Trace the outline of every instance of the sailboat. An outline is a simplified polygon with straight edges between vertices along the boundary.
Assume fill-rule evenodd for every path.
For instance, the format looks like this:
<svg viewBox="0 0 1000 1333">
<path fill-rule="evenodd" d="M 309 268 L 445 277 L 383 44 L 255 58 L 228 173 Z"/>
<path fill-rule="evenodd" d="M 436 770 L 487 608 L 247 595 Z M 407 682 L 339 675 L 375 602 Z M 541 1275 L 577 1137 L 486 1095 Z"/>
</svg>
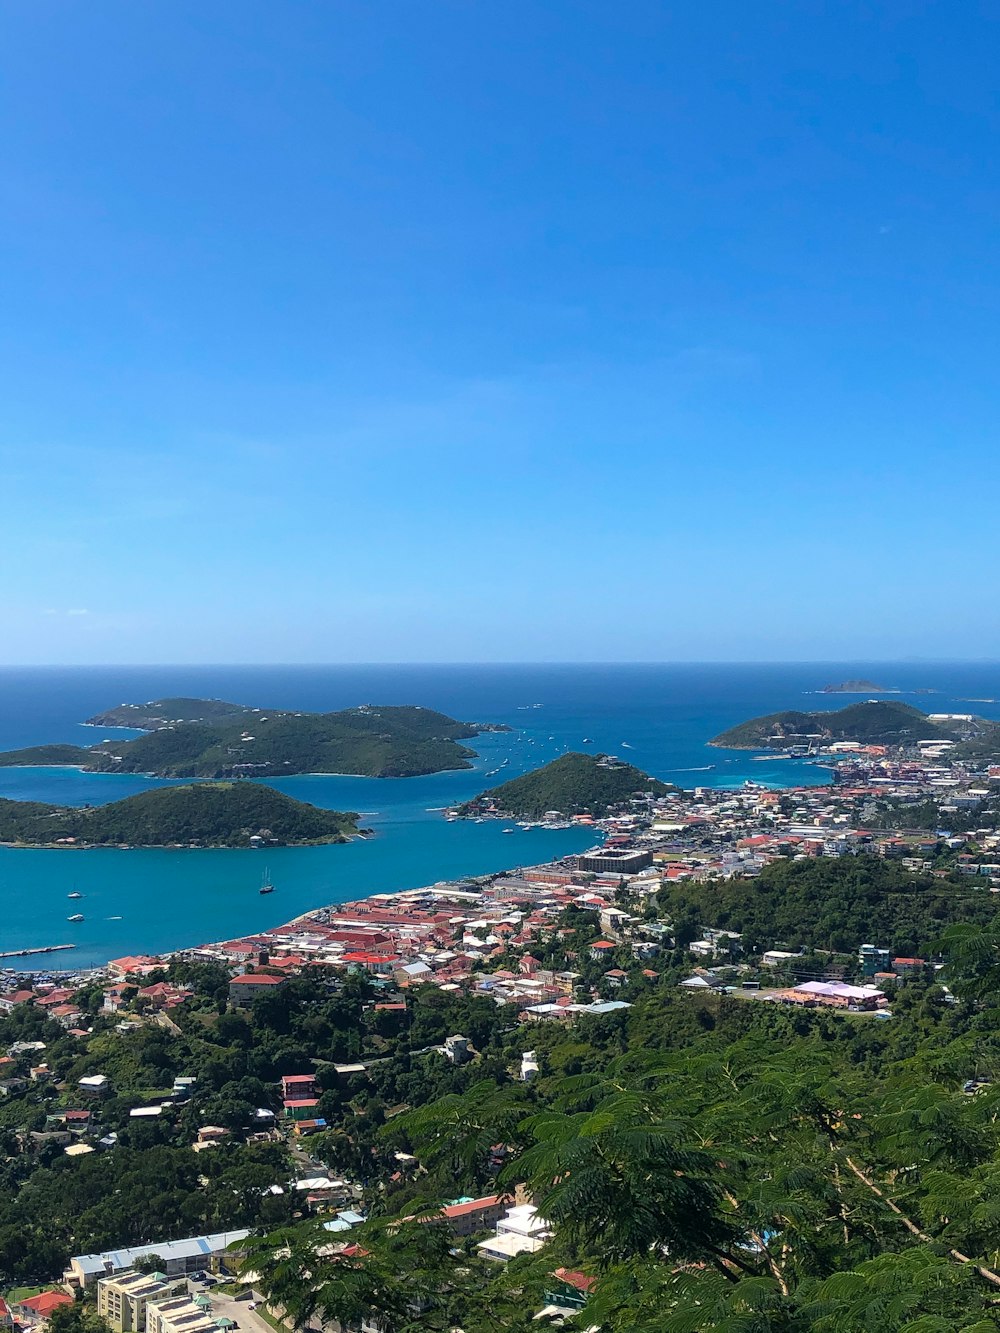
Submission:
<svg viewBox="0 0 1000 1333">
<path fill-rule="evenodd" d="M 265 868 L 262 876 L 262 880 L 259 892 L 261 894 L 268 894 L 274 892 L 274 886 L 270 881 L 268 868 Z"/>
<path fill-rule="evenodd" d="M 75 890 L 67 894 L 68 899 L 81 899 L 83 896 L 81 892 Z"/>
</svg>

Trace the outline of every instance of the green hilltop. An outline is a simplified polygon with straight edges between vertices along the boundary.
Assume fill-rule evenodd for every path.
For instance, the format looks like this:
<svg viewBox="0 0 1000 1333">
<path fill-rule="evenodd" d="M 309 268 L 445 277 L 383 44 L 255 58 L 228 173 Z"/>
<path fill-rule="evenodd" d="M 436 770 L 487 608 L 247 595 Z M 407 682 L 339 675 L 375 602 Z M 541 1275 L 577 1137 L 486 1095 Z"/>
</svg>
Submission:
<svg viewBox="0 0 1000 1333">
<path fill-rule="evenodd" d="M 0 800 L 0 842 L 24 847 L 61 845 L 150 847 L 180 844 L 217 847 L 249 847 L 253 836 L 260 836 L 269 844 L 285 845 L 338 842 L 357 832 L 357 814 L 320 809 L 253 782 L 199 783 L 147 791 L 104 806 L 81 809 L 27 801 Z"/>
<path fill-rule="evenodd" d="M 810 712 L 787 710 L 755 718 L 724 731 L 708 743 L 714 746 L 737 749 L 784 749 L 809 742 L 855 741 L 863 743 L 886 745 L 910 745 L 925 739 L 947 740 L 956 738 L 955 728 L 933 722 L 920 710 L 910 705 L 890 700 L 874 700 L 851 704 L 839 710 Z"/>
<path fill-rule="evenodd" d="M 464 816 L 480 814 L 487 810 L 517 818 L 538 819 L 551 810 L 565 815 L 588 813 L 596 817 L 602 817 L 623 806 L 636 794 L 664 795 L 672 788 L 631 765 L 603 755 L 568 753 L 539 768 L 486 791 L 461 807 L 459 812 Z"/>
<path fill-rule="evenodd" d="M 86 725 L 154 730 L 182 722 L 200 721 L 205 722 L 237 719 L 263 710 L 221 700 L 184 697 L 171 697 L 142 704 L 125 703 L 103 711 L 86 720 Z"/>
<path fill-rule="evenodd" d="M 407 777 L 469 767 L 474 752 L 460 743 L 484 731 L 501 729 L 493 724 L 469 724 L 417 706 L 366 706 L 326 713 L 254 709 L 217 700 L 167 699 L 143 705 L 121 705 L 89 719 L 89 725 L 145 727 L 145 733 L 132 739 L 102 741 L 92 746 L 48 745 L 0 753 L 0 766 L 74 765 L 88 771 L 142 773 L 163 777 L 222 778 L 237 776 L 270 777 L 322 772 L 381 777 Z"/>
</svg>

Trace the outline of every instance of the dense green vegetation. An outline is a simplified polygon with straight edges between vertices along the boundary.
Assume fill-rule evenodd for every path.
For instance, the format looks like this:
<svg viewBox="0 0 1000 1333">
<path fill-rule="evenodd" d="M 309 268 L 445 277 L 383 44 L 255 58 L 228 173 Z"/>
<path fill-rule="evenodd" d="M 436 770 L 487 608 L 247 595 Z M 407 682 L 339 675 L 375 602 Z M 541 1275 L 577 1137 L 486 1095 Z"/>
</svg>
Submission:
<svg viewBox="0 0 1000 1333">
<path fill-rule="evenodd" d="M 29 766 L 61 766 L 88 767 L 92 762 L 91 752 L 87 749 L 69 744 L 46 744 L 4 753 L 0 753 L 0 767 Z"/>
<path fill-rule="evenodd" d="M 483 998 L 451 997 L 430 988 L 411 997 L 405 1015 L 373 1011 L 373 989 L 364 977 L 348 977 L 332 988 L 326 977 L 303 975 L 258 999 L 250 1011 L 226 1010 L 229 971 L 219 965 L 175 963 L 167 972 L 136 981 L 136 987 L 165 978 L 194 988 L 194 998 L 172 1013 L 173 1028 L 153 1023 L 118 1032 L 119 1015 L 101 1015 L 99 987 L 79 991 L 76 1002 L 93 1015 L 94 1033 L 83 1041 L 73 1038 L 39 1009 L 25 1006 L 0 1019 L 0 1051 L 19 1041 L 42 1041 L 53 1081 L 33 1084 L 25 1078 L 38 1053 L 21 1054 L 0 1076 L 22 1075 L 23 1085 L 0 1097 L 0 1284 L 42 1282 L 58 1277 L 70 1255 L 241 1226 L 273 1227 L 290 1219 L 302 1202 L 287 1188 L 296 1168 L 280 1135 L 256 1142 L 258 1107 L 280 1112 L 280 1075 L 318 1069 L 322 1086 L 321 1109 L 332 1129 L 307 1141 L 318 1174 L 326 1168 L 372 1184 L 392 1175 L 394 1147 L 378 1139 L 388 1108 L 463 1090 L 475 1080 L 468 1070 L 455 1069 L 440 1055 L 410 1055 L 456 1031 L 466 1032 L 483 1051 L 491 1048 L 509 1022 L 495 1004 Z M 100 1136 L 117 1135 L 116 1146 L 74 1161 L 50 1135 L 62 1128 L 59 1117 L 66 1109 L 91 1108 Z M 393 1059 L 347 1081 L 339 1080 L 330 1063 L 393 1055 Z M 229 1129 L 230 1142 L 198 1155 L 191 1150 L 200 1126 L 208 1124 Z M 80 1095 L 78 1079 L 98 1072 L 109 1077 L 112 1095 L 100 1101 Z M 170 1088 L 178 1075 L 197 1079 L 192 1097 L 173 1100 Z M 167 1102 L 161 1117 L 132 1120 L 131 1108 Z"/>
<path fill-rule="evenodd" d="M 458 742 L 496 726 L 464 724 L 436 711 L 413 706 L 367 706 L 323 714 L 252 710 L 219 701 L 174 699 L 143 706 L 129 725 L 155 721 L 157 728 L 131 740 L 109 740 L 89 748 L 69 746 L 34 747 L 0 754 L 0 766 L 52 763 L 78 764 L 90 771 L 144 773 L 165 777 L 285 776 L 305 772 L 322 772 L 398 778 L 468 767 L 473 752 Z M 141 711 L 147 709 L 177 710 L 180 719 L 161 726 L 159 718 Z M 132 712 L 124 705 L 98 717 L 125 726 L 121 719 Z"/>
<path fill-rule="evenodd" d="M 825 949 L 854 952 L 863 942 L 888 947 L 901 956 L 923 956 L 937 951 L 944 928 L 958 922 L 987 923 L 996 913 L 996 901 L 986 885 L 968 877 L 945 879 L 911 874 L 892 861 L 869 856 L 778 861 L 766 867 L 758 878 L 669 884 L 660 892 L 660 904 L 686 942 L 697 937 L 705 926 L 742 932 L 745 952 L 753 953 L 776 947 Z"/>
<path fill-rule="evenodd" d="M 124 1032 L 99 1012 L 100 990 L 86 988 L 76 1001 L 95 1016 L 92 1035 L 75 1040 L 37 1008 L 0 1016 L 0 1049 L 40 1039 L 55 1080 L 15 1087 L 0 1102 L 0 1276 L 11 1284 L 51 1280 L 70 1254 L 230 1226 L 256 1226 L 246 1266 L 295 1328 L 374 1323 L 403 1332 L 530 1333 L 540 1308 L 568 1292 L 556 1269 L 587 1274 L 591 1296 L 566 1327 L 620 1333 L 983 1333 L 1000 1328 L 1000 1211 L 1000 919 L 970 920 L 959 885 L 913 879 L 894 866 L 864 858 L 791 863 L 741 887 L 809 917 L 817 948 L 835 948 L 839 918 L 855 922 L 861 939 L 895 920 L 900 935 L 918 942 L 940 927 L 953 1003 L 932 976 L 916 975 L 896 986 L 890 1020 L 684 992 L 675 985 L 691 966 L 682 949 L 660 955 L 652 974 L 622 955 L 624 1011 L 526 1027 L 487 998 L 423 986 L 391 998 L 367 977 L 296 976 L 237 1013 L 226 1007 L 228 970 L 215 964 L 173 963 L 169 978 L 195 990 L 167 1028 L 151 1024 Z M 498 1190 L 526 1192 L 552 1231 L 544 1247 L 500 1266 L 434 1220 L 442 1202 Z M 280 1134 L 254 1143 L 258 1107 L 278 1109 L 278 1075 L 316 1070 L 325 1130 L 296 1144 L 296 1162 Z M 325 1169 L 361 1184 L 369 1219 L 336 1244 L 288 1181 Z M 93 1106 L 102 1133 L 118 1139 L 102 1153 L 72 1160 L 48 1137 L 62 1111 L 81 1104 L 76 1081 L 94 1072 L 108 1075 L 112 1095 Z M 559 918 L 545 961 L 590 975 L 581 955 L 598 926 L 593 914 L 571 907 Z M 478 1054 L 458 1067 L 432 1048 L 451 1032 L 466 1033 Z M 228 1143 L 196 1157 L 190 1146 L 204 1123 L 229 1129 Z M 534 1049 L 540 1074 L 528 1085 L 515 1076 L 524 1050 Z M 178 1074 L 195 1077 L 193 1096 L 174 1101 L 166 1091 Z M 132 1120 L 129 1109 L 156 1100 L 168 1103 L 156 1120 Z M 24 1076 L 34 1053 L 16 1056 L 15 1070 Z M 403 1009 L 378 1010 L 382 998 L 402 1000 Z M 741 886 L 717 883 L 704 889 L 724 894 Z M 334 1062 L 366 1065 L 338 1074 Z"/>
<path fill-rule="evenodd" d="M 467 815 L 479 813 L 485 807 L 492 806 L 500 813 L 518 818 L 537 819 L 549 811 L 557 811 L 564 815 L 588 813 L 598 818 L 624 805 L 636 794 L 663 795 L 672 788 L 631 765 L 617 761 L 609 763 L 606 756 L 570 752 L 544 766 L 484 792 L 474 800 L 461 807 L 461 813 Z"/>
<path fill-rule="evenodd" d="M 910 705 L 891 700 L 857 702 L 839 710 L 807 712 L 788 710 L 752 719 L 721 733 L 709 743 L 714 746 L 738 749 L 772 748 L 784 749 L 812 738 L 825 742 L 846 741 L 885 745 L 913 744 L 922 739 L 948 740 L 954 733 L 947 726 L 930 722 L 926 714 Z"/>
<path fill-rule="evenodd" d="M 70 841 L 83 845 L 127 845 L 135 847 L 186 844 L 205 846 L 249 846 L 251 836 L 260 835 L 273 844 L 341 841 L 357 830 L 357 815 L 320 809 L 254 782 L 206 783 L 167 787 L 141 793 L 101 807 L 78 808 L 0 799 L 0 842 L 28 846 Z"/>
<path fill-rule="evenodd" d="M 358 1249 L 339 1257 L 315 1221 L 261 1235 L 247 1261 L 274 1302 L 289 1310 L 295 1325 L 338 1319 L 350 1328 L 377 1315 L 388 1327 L 485 1333 L 498 1328 L 528 1333 L 553 1287 L 556 1268 L 585 1272 L 595 1283 L 588 1303 L 566 1326 L 620 1333 L 973 1333 L 996 1329 L 1000 1278 L 991 1261 L 1000 1244 L 1000 1222 L 991 1201 L 1000 1180 L 1000 1091 L 989 1085 L 972 1097 L 960 1091 L 966 1078 L 990 1081 L 1000 1065 L 996 991 L 1000 934 L 992 931 L 985 972 L 979 933 L 955 940 L 953 984 L 961 1003 L 948 1005 L 939 986 L 918 978 L 899 988 L 890 1023 L 677 992 L 665 979 L 651 988 L 630 982 L 632 1009 L 565 1029 L 556 1023 L 496 1036 L 474 1067 L 450 1074 L 455 1091 L 411 1101 L 412 1109 L 387 1118 L 379 1139 L 416 1154 L 424 1171 L 375 1194 L 373 1219 L 350 1235 Z M 502 1267 L 480 1262 L 469 1242 L 459 1257 L 445 1228 L 406 1217 L 430 1216 L 436 1201 L 497 1186 L 528 1191 L 553 1232 L 545 1248 Z M 542 1072 L 528 1087 L 511 1079 L 518 1052 L 531 1045 Z M 379 1093 L 398 1095 L 390 1061 Z"/>
<path fill-rule="evenodd" d="M 221 700 L 184 697 L 171 697 L 142 704 L 126 703 L 103 711 L 86 720 L 86 725 L 131 728 L 143 730 L 153 730 L 180 722 L 214 722 L 224 719 L 245 718 L 249 715 L 260 714 L 263 710 Z"/>
</svg>

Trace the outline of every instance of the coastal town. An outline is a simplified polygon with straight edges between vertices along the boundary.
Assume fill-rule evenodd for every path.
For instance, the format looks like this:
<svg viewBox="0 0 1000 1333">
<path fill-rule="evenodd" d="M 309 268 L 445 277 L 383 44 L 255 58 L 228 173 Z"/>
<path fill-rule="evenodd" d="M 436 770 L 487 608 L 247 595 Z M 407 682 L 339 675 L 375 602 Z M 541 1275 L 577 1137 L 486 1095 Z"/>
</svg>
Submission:
<svg viewBox="0 0 1000 1333">
<path fill-rule="evenodd" d="M 541 1005 L 558 995 L 557 979 L 532 975 L 531 950 L 569 906 L 592 912 L 616 948 L 625 943 L 636 960 L 654 957 L 671 923 L 644 921 L 664 884 L 754 877 L 775 860 L 867 854 L 896 861 L 906 870 L 946 878 L 956 872 L 991 890 L 1000 889 L 1000 824 L 996 810 L 1000 764 L 976 770 L 946 761 L 947 745 L 921 746 L 923 758 L 888 759 L 885 747 L 838 742 L 827 747 L 833 784 L 774 789 L 749 781 L 735 789 L 700 786 L 655 797 L 637 795 L 608 817 L 550 811 L 538 823 L 591 828 L 602 840 L 583 855 L 490 876 L 371 896 L 317 909 L 267 931 L 157 956 L 117 958 L 105 968 L 68 972 L 47 984 L 46 1008 L 72 1033 L 79 1014 L 68 1001 L 73 987 L 95 975 L 105 978 L 105 1010 L 115 1012 L 125 977 L 144 977 L 176 957 L 250 968 L 231 982 L 231 998 L 237 1005 L 251 1002 L 255 992 L 307 967 L 365 972 L 382 983 L 435 985 L 447 989 L 487 987 L 499 1004 L 529 999 Z M 24 972 L 5 970 L 0 1013 L 26 992 L 19 982 Z M 144 997 L 158 1010 L 183 1002 L 184 993 L 162 988 Z M 521 948 L 526 956 L 516 978 L 497 968 L 496 959 Z M 703 940 L 687 945 L 695 956 L 707 956 Z"/>
<path fill-rule="evenodd" d="M 290 1202 L 291 1216 L 321 1218 L 335 1248 L 351 1244 L 336 1236 L 362 1226 L 384 1181 L 332 1170 L 311 1148 L 329 1133 L 329 1106 L 370 1081 L 394 1057 L 392 1041 L 349 1038 L 342 1059 L 307 1059 L 282 1073 L 244 1123 L 217 1124 L 198 1115 L 199 1079 L 183 1071 L 156 1095 L 121 1089 L 95 1053 L 148 1032 L 181 1035 L 203 971 L 224 979 L 215 993 L 220 1012 L 256 1016 L 306 978 L 323 996 L 360 986 L 359 1028 L 382 1035 L 403 1032 L 419 999 L 436 992 L 444 1003 L 485 1003 L 524 1036 L 509 1077 L 527 1086 L 544 1073 L 543 1033 L 625 1016 L 639 997 L 665 986 L 694 1006 L 720 999 L 827 1012 L 845 1022 L 895 1018 L 895 1000 L 915 978 L 933 981 L 942 959 L 897 952 L 891 939 L 859 938 L 850 949 L 805 947 L 781 936 L 749 940 L 738 925 L 671 915 L 671 892 L 723 893 L 726 885 L 765 880 L 775 867 L 868 858 L 961 895 L 965 885 L 984 902 L 1000 889 L 999 767 L 949 763 L 947 743 L 892 757 L 882 746 L 836 741 L 826 748 L 832 784 L 774 789 L 749 781 L 732 790 L 710 787 L 636 792 L 602 815 L 549 810 L 540 820 L 592 827 L 596 844 L 584 854 L 488 876 L 375 895 L 318 908 L 272 929 L 162 955 L 132 954 L 96 969 L 2 973 L 0 1018 L 21 1021 L 24 1031 L 59 1032 L 89 1058 L 50 1064 L 51 1038 L 15 1040 L 0 1056 L 0 1108 L 27 1097 L 41 1109 L 19 1133 L 23 1151 L 58 1153 L 72 1163 L 112 1152 L 138 1125 L 190 1124 L 190 1146 L 198 1155 L 241 1143 L 279 1145 L 288 1154 L 265 1188 Z M 0 1306 L 0 1323 L 35 1329 L 80 1291 L 92 1296 L 115 1333 L 212 1333 L 213 1329 L 266 1328 L 252 1277 L 241 1276 L 241 1247 L 251 1230 L 245 1226 L 199 1236 L 151 1235 L 147 1244 L 72 1256 L 64 1272 Z M 444 1204 L 439 1216 L 456 1237 L 474 1237 L 475 1253 L 495 1263 L 542 1252 L 552 1232 L 527 1193 L 495 1189 Z M 454 1029 L 406 1052 L 459 1071 L 483 1058 L 473 1034 Z M 585 1304 L 590 1279 L 554 1264 L 545 1309 L 549 1318 L 567 1319 Z M 399 1150 L 391 1160 L 393 1180 L 422 1167 L 415 1154 Z"/>
</svg>

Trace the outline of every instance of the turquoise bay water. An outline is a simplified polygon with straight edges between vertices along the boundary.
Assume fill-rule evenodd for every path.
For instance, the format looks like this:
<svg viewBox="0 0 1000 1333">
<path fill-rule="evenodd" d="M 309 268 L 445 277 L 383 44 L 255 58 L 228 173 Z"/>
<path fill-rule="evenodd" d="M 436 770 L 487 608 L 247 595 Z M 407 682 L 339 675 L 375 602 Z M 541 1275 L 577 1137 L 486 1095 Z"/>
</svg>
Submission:
<svg viewBox="0 0 1000 1333">
<path fill-rule="evenodd" d="M 975 711 L 1000 718 L 1000 667 L 988 664 L 804 664 L 783 666 L 627 666 L 17 669 L 0 669 L 0 749 L 56 741 L 91 742 L 112 732 L 79 726 L 82 719 L 112 704 L 179 694 L 226 698 L 265 706 L 321 710 L 364 703 L 420 703 L 465 719 L 507 722 L 513 732 L 479 737 L 474 769 L 422 778 L 385 780 L 305 775 L 273 783 L 291 795 L 330 808 L 358 810 L 377 836 L 343 846 L 253 851 L 26 851 L 0 848 L 0 950 L 75 941 L 74 951 L 4 964 L 34 969 L 85 965 L 128 952 L 157 951 L 228 937 L 273 925 L 318 905 L 541 861 L 581 850 L 593 841 L 585 831 L 520 830 L 504 835 L 501 824 L 445 823 L 438 810 L 571 749 L 610 752 L 678 785 L 739 786 L 747 778 L 777 786 L 828 781 L 827 771 L 813 765 L 712 750 L 705 743 L 723 728 L 748 717 L 782 708 L 837 708 L 852 697 L 814 693 L 828 682 L 861 676 L 904 691 L 899 697 L 932 711 Z M 0 769 L 0 797 L 74 804 L 103 804 L 162 783 L 142 777 L 37 769 Z M 265 860 L 278 891 L 264 898 L 257 893 Z M 82 924 L 65 921 L 74 910 L 85 914 Z M 65 897 L 74 888 L 86 895 L 78 903 Z"/>
</svg>

